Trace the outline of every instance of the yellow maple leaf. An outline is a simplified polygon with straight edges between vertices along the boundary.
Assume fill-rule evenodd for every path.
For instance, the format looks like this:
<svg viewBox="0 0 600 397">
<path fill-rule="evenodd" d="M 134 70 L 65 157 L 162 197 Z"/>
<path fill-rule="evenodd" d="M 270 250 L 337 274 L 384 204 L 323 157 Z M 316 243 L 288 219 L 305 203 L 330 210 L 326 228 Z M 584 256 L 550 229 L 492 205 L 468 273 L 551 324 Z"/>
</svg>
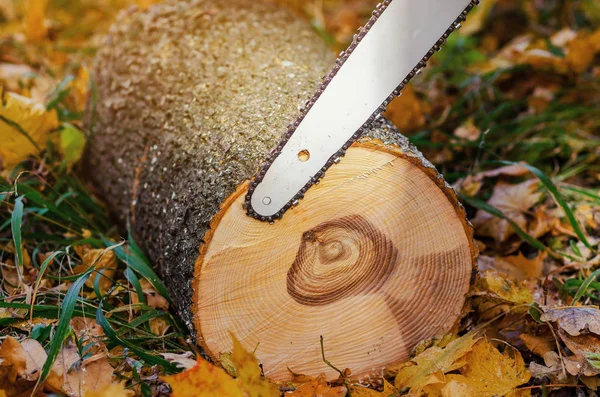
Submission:
<svg viewBox="0 0 600 397">
<path fill-rule="evenodd" d="M 47 28 L 44 20 L 47 6 L 47 0 L 29 0 L 27 4 L 27 12 L 25 18 L 25 35 L 30 42 L 41 42 L 47 35 Z"/>
<path fill-rule="evenodd" d="M 244 393 L 238 383 L 228 374 L 223 369 L 216 366 L 203 359 L 199 358 L 195 367 L 178 374 L 161 377 L 164 381 L 168 382 L 172 389 L 172 397 L 212 397 L 217 395 L 224 397 L 244 397 Z"/>
<path fill-rule="evenodd" d="M 195 367 L 179 374 L 162 377 L 162 379 L 171 385 L 174 397 L 210 397 L 214 396 L 227 397 L 280 397 L 281 393 L 278 387 L 262 377 L 261 370 L 257 359 L 253 354 L 245 350 L 237 338 L 232 335 L 233 343 L 233 351 L 231 357 L 231 363 L 235 367 L 236 379 L 232 378 L 224 369 L 216 366 L 203 359 L 199 359 Z"/>
<path fill-rule="evenodd" d="M 399 389 L 410 388 L 412 394 L 419 395 L 423 388 L 429 384 L 440 382 L 440 374 L 443 379 L 443 374 L 458 369 L 466 364 L 462 359 L 472 348 L 478 339 L 475 332 L 470 332 L 465 335 L 451 342 L 444 348 L 434 346 L 425 350 L 424 352 L 416 356 L 410 363 L 414 365 L 408 365 L 400 369 L 395 379 L 395 387 Z"/>
<path fill-rule="evenodd" d="M 237 380 L 244 391 L 251 397 L 279 397 L 281 394 L 278 387 L 262 377 L 260 368 L 257 358 L 251 353 L 246 351 L 238 339 L 232 333 L 233 347 L 232 362 L 236 368 Z"/>
<path fill-rule="evenodd" d="M 0 168 L 11 169 L 30 155 L 38 153 L 45 142 L 49 132 L 57 128 L 59 123 L 55 110 L 47 111 L 44 105 L 22 96 L 9 92 L 2 97 L 0 102 L 0 143 Z"/>
<path fill-rule="evenodd" d="M 352 397 L 387 397 L 395 395 L 399 392 L 394 386 L 384 379 L 384 388 L 381 392 L 371 389 L 365 387 L 355 386 L 351 388 L 351 393 Z"/>
<path fill-rule="evenodd" d="M 528 382 L 531 376 L 520 353 L 515 349 L 508 348 L 503 354 L 495 348 L 486 338 L 477 342 L 465 357 L 466 364 L 459 369 L 460 374 L 449 374 L 444 376 L 444 381 L 437 384 L 431 384 L 426 387 L 426 393 L 430 396 L 437 396 L 450 395 L 447 388 L 464 391 L 466 396 L 488 397 L 497 396 L 504 396 L 515 391 L 516 387 Z"/>
<path fill-rule="evenodd" d="M 325 376 L 323 375 L 313 378 L 307 376 L 294 374 L 294 379 L 293 384 L 300 380 L 300 385 L 296 387 L 296 389 L 292 391 L 286 392 L 285 397 L 313 397 L 317 396 L 322 397 L 345 397 L 347 393 L 347 388 L 344 386 L 334 386 L 329 384 Z M 351 396 L 362 396 L 353 392 Z"/>
</svg>

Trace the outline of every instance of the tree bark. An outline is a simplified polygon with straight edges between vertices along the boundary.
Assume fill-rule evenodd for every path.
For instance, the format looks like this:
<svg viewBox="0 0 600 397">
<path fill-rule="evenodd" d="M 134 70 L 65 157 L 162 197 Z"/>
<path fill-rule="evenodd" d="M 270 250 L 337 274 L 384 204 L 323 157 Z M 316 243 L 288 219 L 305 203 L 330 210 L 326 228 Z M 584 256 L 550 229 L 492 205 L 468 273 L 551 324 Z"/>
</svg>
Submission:
<svg viewBox="0 0 600 397">
<path fill-rule="evenodd" d="M 266 0 L 196 0 L 189 2 L 168 1 L 144 11 L 132 9 L 121 15 L 111 30 L 105 47 L 98 54 L 94 75 L 98 100 L 90 106 L 88 125 L 93 133 L 86 156 L 86 168 L 121 224 L 128 224 L 137 240 L 159 268 L 180 315 L 209 355 L 215 359 L 231 348 L 230 330 L 251 350 L 255 349 L 267 376 L 282 380 L 289 377 L 288 367 L 296 373 L 336 375 L 320 360 L 319 335 L 323 335 L 328 359 L 360 375 L 406 359 L 411 349 L 421 340 L 448 332 L 461 315 L 476 253 L 471 229 L 456 195 L 428 161 L 386 120 L 379 121 L 360 142 L 351 147 L 342 161 L 327 172 L 321 184 L 310 189 L 303 200 L 272 226 L 247 217 L 240 205 L 249 180 L 255 173 L 332 65 L 335 58 L 306 21 L 284 7 Z"/>
</svg>

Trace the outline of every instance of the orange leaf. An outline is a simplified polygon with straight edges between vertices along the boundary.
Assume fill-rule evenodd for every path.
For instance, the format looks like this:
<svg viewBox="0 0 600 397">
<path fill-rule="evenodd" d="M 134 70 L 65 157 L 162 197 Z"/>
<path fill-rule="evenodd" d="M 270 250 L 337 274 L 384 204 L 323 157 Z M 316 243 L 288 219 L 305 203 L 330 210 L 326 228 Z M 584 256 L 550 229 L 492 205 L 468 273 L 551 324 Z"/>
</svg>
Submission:
<svg viewBox="0 0 600 397">
<path fill-rule="evenodd" d="M 221 368 L 214 365 L 203 359 L 198 359 L 196 366 L 186 371 L 179 374 L 161 377 L 171 385 L 173 397 L 211 397 L 215 396 L 230 397 L 244 397 L 244 393 L 236 381 Z"/>
</svg>

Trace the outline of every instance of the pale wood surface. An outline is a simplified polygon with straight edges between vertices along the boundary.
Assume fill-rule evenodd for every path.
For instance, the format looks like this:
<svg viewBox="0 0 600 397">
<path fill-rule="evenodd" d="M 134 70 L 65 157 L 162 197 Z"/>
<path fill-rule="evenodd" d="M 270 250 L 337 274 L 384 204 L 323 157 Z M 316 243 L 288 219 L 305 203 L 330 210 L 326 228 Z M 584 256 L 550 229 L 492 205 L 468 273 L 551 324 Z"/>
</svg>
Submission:
<svg viewBox="0 0 600 397">
<path fill-rule="evenodd" d="M 354 375 L 366 374 L 407 359 L 412 348 L 421 340 L 445 333 L 455 324 L 460 315 L 470 283 L 474 253 L 469 228 L 453 193 L 437 178 L 437 174 L 398 148 L 392 149 L 373 142 L 369 144 L 355 144 L 340 163 L 329 170 L 320 184 L 311 188 L 297 207 L 290 210 L 273 225 L 252 219 L 245 214 L 242 204 L 246 189 L 244 185 L 224 203 L 205 238 L 206 243 L 196 263 L 194 315 L 200 342 L 217 361 L 221 353 L 231 351 L 231 331 L 251 350 L 255 350 L 267 376 L 278 381 L 290 378 L 288 370 L 309 375 L 324 373 L 332 379 L 338 375 L 321 360 L 319 337 L 323 335 L 327 359 L 340 368 L 351 368 Z"/>
</svg>

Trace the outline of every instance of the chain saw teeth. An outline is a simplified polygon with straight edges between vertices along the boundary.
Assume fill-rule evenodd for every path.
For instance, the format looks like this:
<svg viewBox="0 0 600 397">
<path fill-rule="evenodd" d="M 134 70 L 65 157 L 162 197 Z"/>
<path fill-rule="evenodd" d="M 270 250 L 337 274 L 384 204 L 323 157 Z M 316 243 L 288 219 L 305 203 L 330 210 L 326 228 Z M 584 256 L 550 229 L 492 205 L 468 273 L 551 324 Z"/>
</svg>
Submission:
<svg viewBox="0 0 600 397">
<path fill-rule="evenodd" d="M 325 173 L 333 164 L 337 164 L 344 155 L 347 149 L 365 133 L 370 125 L 381 116 L 387 106 L 395 97 L 399 96 L 414 76 L 421 73 L 430 57 L 436 52 L 440 51 L 446 40 L 452 32 L 460 28 L 470 10 L 481 2 L 477 0 L 472 0 L 433 46 L 413 68 L 397 87 L 384 101 L 379 107 L 337 152 L 332 155 L 326 163 L 292 199 L 276 213 L 271 216 L 262 216 L 255 212 L 251 204 L 251 198 L 257 186 L 263 179 L 266 173 L 285 145 L 309 111 L 345 62 L 381 15 L 393 0 L 385 0 L 376 6 L 369 21 L 362 27 L 358 29 L 358 33 L 353 36 L 353 41 L 345 51 L 340 52 L 330 73 L 324 77 L 321 84 L 311 99 L 305 102 L 304 107 L 300 109 L 300 114 L 293 123 L 289 124 L 286 134 L 278 144 L 271 152 L 266 162 L 257 175 L 251 182 L 243 204 L 248 215 L 256 219 L 272 223 L 277 219 L 281 218 L 288 209 L 297 205 L 309 188 L 318 183 Z"/>
</svg>

